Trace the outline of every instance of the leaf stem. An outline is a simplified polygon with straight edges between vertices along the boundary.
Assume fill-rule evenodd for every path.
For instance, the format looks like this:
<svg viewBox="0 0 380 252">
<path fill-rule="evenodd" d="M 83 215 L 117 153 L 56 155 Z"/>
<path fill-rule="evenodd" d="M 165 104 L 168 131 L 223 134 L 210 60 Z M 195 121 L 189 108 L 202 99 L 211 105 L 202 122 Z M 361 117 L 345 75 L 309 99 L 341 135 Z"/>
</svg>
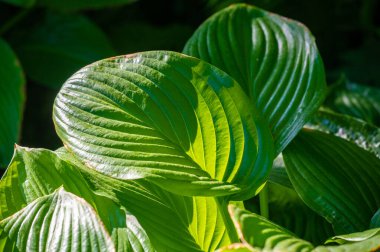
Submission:
<svg viewBox="0 0 380 252">
<path fill-rule="evenodd" d="M 264 217 L 268 219 L 269 217 L 269 210 L 268 203 L 269 205 L 268 198 L 269 198 L 268 193 L 268 187 L 266 184 L 259 194 L 260 210 L 260 214 Z"/>
<path fill-rule="evenodd" d="M 19 12 L 4 23 L 0 28 L 0 36 L 2 36 L 4 34 L 11 28 L 19 22 L 29 13 L 32 8 L 24 8 Z"/>
<path fill-rule="evenodd" d="M 231 243 L 239 243 L 240 241 L 239 237 L 238 236 L 237 231 L 233 222 L 229 214 L 228 209 L 228 199 L 225 197 L 216 197 L 215 200 L 218 206 L 220 214 L 221 214 L 225 224 L 227 232 L 229 236 Z"/>
</svg>

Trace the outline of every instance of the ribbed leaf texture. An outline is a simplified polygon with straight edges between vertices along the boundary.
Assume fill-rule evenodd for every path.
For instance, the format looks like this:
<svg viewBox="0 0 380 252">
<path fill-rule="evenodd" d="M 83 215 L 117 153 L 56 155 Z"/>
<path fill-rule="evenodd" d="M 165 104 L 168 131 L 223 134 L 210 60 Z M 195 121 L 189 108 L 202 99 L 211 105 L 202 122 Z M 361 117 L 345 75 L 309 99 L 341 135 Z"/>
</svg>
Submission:
<svg viewBox="0 0 380 252">
<path fill-rule="evenodd" d="M 7 235 L 11 241 L 13 241 L 18 251 L 115 251 L 111 238 L 107 233 L 104 227 L 93 208 L 84 200 L 68 192 L 61 188 L 52 195 L 44 196 L 39 198 L 17 213 L 1 221 L 0 226 L 4 231 L 3 235 Z"/>
<path fill-rule="evenodd" d="M 354 143 L 358 146 L 372 153 L 377 157 L 380 158 L 380 128 L 379 128 L 357 118 L 352 117 L 347 115 L 336 113 L 325 109 L 321 109 L 316 113 L 314 114 L 310 122 L 305 126 L 308 128 L 314 129 L 328 133 L 329 133 Z"/>
<path fill-rule="evenodd" d="M 368 228 L 371 218 L 380 206 L 380 200 L 379 196 L 380 188 L 380 159 L 352 143 L 335 136 L 320 132 L 311 130 L 305 130 L 300 133 L 285 150 L 283 153 L 286 168 L 291 181 L 295 189 L 306 204 L 333 224 L 335 232 L 339 234 L 362 231 Z"/>
<path fill-rule="evenodd" d="M 186 195 L 217 196 L 239 193 L 233 199 L 244 199 L 254 195 L 265 180 L 272 164 L 273 150 L 269 129 L 256 113 L 239 85 L 228 75 L 207 63 L 194 58 L 177 53 L 164 51 L 155 51 L 111 58 L 97 62 L 82 69 L 72 76 L 64 85 L 57 96 L 54 107 L 54 119 L 57 132 L 67 148 L 74 153 L 90 167 L 102 173 L 118 179 L 128 180 L 144 178 L 170 191 Z"/>
<path fill-rule="evenodd" d="M 275 252 L 279 251 L 296 252 L 322 252 L 326 251 L 339 252 L 377 251 L 380 247 L 380 228 L 367 230 L 363 232 L 347 234 L 333 237 L 326 241 L 327 245 L 323 245 L 315 247 L 310 243 L 301 239 L 282 227 L 275 224 L 261 216 L 238 208 L 231 205 L 229 208 L 231 216 L 234 220 L 236 227 L 240 232 L 241 238 L 243 242 L 239 247 L 237 243 L 233 245 L 238 248 L 241 247 L 241 252 L 252 251 Z M 236 251 L 228 249 L 224 251 Z M 336 243 L 333 245 L 330 243 Z"/>
<path fill-rule="evenodd" d="M 0 169 L 5 169 L 11 159 L 14 145 L 18 140 L 22 116 L 22 111 L 24 100 L 23 88 L 24 88 L 25 81 L 21 67 L 14 53 L 7 43 L 1 39 L 0 40 L 0 96 Z"/>
<path fill-rule="evenodd" d="M 54 152 L 42 149 L 31 149 L 18 147 L 12 162 L 0 183 L 0 219 L 3 219 L 19 211 L 29 203 L 53 192 L 62 185 L 66 190 L 86 200 L 96 211 L 111 237 L 117 251 L 213 251 L 220 247 L 231 243 L 224 219 L 228 215 L 227 208 L 222 206 L 210 197 L 186 197 L 173 194 L 163 190 L 159 187 L 145 181 L 130 181 L 124 182 L 116 180 L 95 172 L 87 168 L 65 150 L 62 148 Z M 0 247 L 5 244 L 9 248 L 9 240 L 0 240 Z"/>
<path fill-rule="evenodd" d="M 324 99 L 325 85 L 325 78 L 323 64 L 319 54 L 313 37 L 307 28 L 300 23 L 263 10 L 255 7 L 243 4 L 235 4 L 217 13 L 204 22 L 196 31 L 187 43 L 183 51 L 185 53 L 202 59 L 220 68 L 233 77 L 242 87 L 269 123 L 274 139 L 277 154 L 281 152 L 307 121 L 310 115 L 315 112 Z"/>
</svg>

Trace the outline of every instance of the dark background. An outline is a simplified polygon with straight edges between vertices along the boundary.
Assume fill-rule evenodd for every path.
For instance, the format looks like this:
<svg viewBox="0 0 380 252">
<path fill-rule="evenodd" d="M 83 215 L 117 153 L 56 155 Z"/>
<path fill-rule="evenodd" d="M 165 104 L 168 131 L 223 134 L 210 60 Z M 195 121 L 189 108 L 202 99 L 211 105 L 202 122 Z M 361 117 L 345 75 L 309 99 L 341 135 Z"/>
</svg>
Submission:
<svg viewBox="0 0 380 252">
<path fill-rule="evenodd" d="M 19 58 L 27 76 L 26 101 L 20 144 L 24 146 L 56 149 L 62 145 L 55 133 L 51 117 L 54 98 L 64 80 L 81 67 L 95 60 L 110 56 L 149 50 L 167 50 L 182 51 L 184 44 L 198 26 L 213 13 L 234 2 L 246 2 L 268 10 L 303 22 L 313 32 L 326 67 L 328 82 L 332 83 L 344 73 L 351 81 L 373 86 L 380 86 L 380 0 L 269 0 L 233 1 L 193 0 L 141 0 L 125 5 L 95 9 L 70 10 L 55 6 L 35 5 L 27 10 L 4 3 L 0 3 L 0 24 L 3 24 L 0 34 L 14 49 Z M 79 20 L 78 23 L 90 22 L 104 33 L 103 37 L 92 36 L 78 28 L 77 33 L 70 34 L 66 28 L 74 27 L 78 24 L 69 20 Z M 61 41 L 67 43 L 50 58 L 37 53 L 32 54 L 30 48 L 45 44 L 60 46 Z M 64 53 L 74 52 L 95 51 L 99 43 L 99 54 L 84 54 L 80 60 L 69 55 L 64 59 L 59 59 Z M 72 66 L 64 60 L 72 60 Z M 107 46 L 102 46 L 103 41 L 107 41 Z"/>
</svg>

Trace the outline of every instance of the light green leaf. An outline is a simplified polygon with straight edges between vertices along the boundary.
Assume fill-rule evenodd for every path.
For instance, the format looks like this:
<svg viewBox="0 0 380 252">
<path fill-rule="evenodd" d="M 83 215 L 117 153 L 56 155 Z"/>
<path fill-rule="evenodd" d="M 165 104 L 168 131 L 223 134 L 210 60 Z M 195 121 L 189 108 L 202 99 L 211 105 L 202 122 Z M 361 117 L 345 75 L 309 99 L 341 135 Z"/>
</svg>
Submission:
<svg viewBox="0 0 380 252">
<path fill-rule="evenodd" d="M 146 179 L 172 192 L 186 195 L 215 196 L 235 194 L 232 199 L 236 200 L 248 198 L 255 194 L 267 178 L 272 162 L 272 143 L 269 129 L 253 109 L 245 95 L 236 82 L 223 72 L 203 61 L 177 53 L 165 51 L 153 51 L 112 58 L 97 62 L 82 69 L 72 76 L 64 85 L 57 96 L 54 107 L 54 119 L 57 132 L 67 148 L 74 153 L 90 167 L 104 174 L 123 180 Z"/>
<path fill-rule="evenodd" d="M 342 245 L 324 246 L 319 246 L 315 248 L 308 242 L 299 238 L 287 230 L 275 224 L 259 215 L 231 206 L 229 209 L 237 227 L 241 234 L 244 244 L 248 243 L 258 251 L 274 252 L 278 251 L 297 252 L 307 252 L 311 251 L 316 252 L 322 252 L 326 251 L 335 252 L 347 252 L 370 251 L 377 251 L 380 246 L 380 238 L 379 229 L 366 230 L 365 232 L 343 235 L 331 238 L 335 242 L 340 242 Z M 242 244 L 240 246 L 248 246 Z"/>
<path fill-rule="evenodd" d="M 116 203 L 106 196 L 94 194 L 76 166 L 69 163 L 61 159 L 56 153 L 42 149 L 33 149 L 17 147 L 12 161 L 5 174 L 0 182 L 0 219 L 3 219 L 19 211 L 31 202 L 44 196 L 51 194 L 57 189 L 62 186 L 68 191 L 82 198 L 96 210 L 103 224 L 111 236 L 118 251 L 122 251 L 123 246 L 129 248 L 133 247 L 137 251 L 153 251 L 152 246 L 144 230 L 140 227 L 138 222 L 134 217 L 124 210 Z"/>
<path fill-rule="evenodd" d="M 74 72 L 78 69 L 94 61 L 107 57 L 113 56 L 115 53 L 110 44 L 105 34 L 90 20 L 84 16 L 78 15 L 69 15 L 48 13 L 40 25 L 36 27 L 32 27 L 21 33 L 19 37 L 15 37 L 13 43 L 28 77 L 38 83 L 54 88 L 60 88 L 63 82 Z"/>
<path fill-rule="evenodd" d="M 380 160 L 372 154 L 345 140 L 325 133 L 309 130 L 305 130 L 300 133 L 285 150 L 283 154 L 286 167 L 289 177 L 295 189 L 306 204 L 333 224 L 335 232 L 339 234 L 344 233 L 350 233 L 364 230 L 368 228 L 371 218 L 380 206 L 380 200 L 379 196 L 380 188 Z"/>
<path fill-rule="evenodd" d="M 0 222 L 0 226 L 4 231 L 0 239 L 4 239 L 5 234 L 16 245 L 17 251 L 61 251 L 65 250 L 74 251 L 115 251 L 111 238 L 97 215 L 95 210 L 84 200 L 68 192 L 62 188 L 51 195 L 40 197 L 18 212 Z"/>
<path fill-rule="evenodd" d="M 215 252 L 259 252 L 260 250 L 252 248 L 249 244 L 245 244 L 235 243 L 230 245 L 229 245 L 219 249 Z"/>
<path fill-rule="evenodd" d="M 263 10 L 255 7 L 243 4 L 235 4 L 215 14 L 202 24 L 190 39 L 184 49 L 184 53 L 200 58 L 220 68 L 233 77 L 250 97 L 253 102 L 269 123 L 275 143 L 276 153 L 279 154 L 292 139 L 317 109 L 323 100 L 325 91 L 325 75 L 322 61 L 320 57 L 313 37 L 306 27 L 300 23 Z"/>
<path fill-rule="evenodd" d="M 87 168 L 65 150 L 63 148 L 53 152 L 41 149 L 31 149 L 18 147 L 12 163 L 0 183 L 0 219 L 7 217 L 20 210 L 30 202 L 40 197 L 51 193 L 62 185 L 67 190 L 85 199 L 96 210 L 111 236 L 118 251 L 123 251 L 122 245 L 128 245 L 138 251 L 151 251 L 151 243 L 155 251 L 214 251 L 217 247 L 232 243 L 227 231 L 223 216 L 228 215 L 227 208 L 221 208 L 214 198 L 194 197 L 193 198 L 176 195 L 163 190 L 159 187 L 145 181 L 130 181 L 124 182 L 110 178 Z M 126 244 L 128 238 L 130 245 Z M 139 240 L 134 240 L 135 236 Z"/>
<path fill-rule="evenodd" d="M 273 223 L 261 216 L 245 210 L 242 210 L 234 206 L 230 205 L 229 208 L 232 219 L 233 218 L 236 227 L 240 232 L 241 239 L 256 248 L 260 248 L 266 251 L 309 251 L 313 248 L 312 244 L 297 237 L 292 233 L 284 228 Z"/>
<path fill-rule="evenodd" d="M 380 207 L 373 216 L 372 216 L 370 224 L 370 228 L 380 228 Z"/>
<path fill-rule="evenodd" d="M 372 153 L 380 159 L 380 129 L 359 119 L 347 115 L 335 113 L 329 110 L 323 109 L 314 114 L 311 120 L 306 127 L 309 128 L 314 129 L 328 133 L 334 134 L 334 135 L 347 140 L 354 143 L 358 146 Z"/>
<path fill-rule="evenodd" d="M 40 5 L 53 9 L 61 11 L 77 11 L 91 9 L 100 9 L 108 7 L 115 7 L 136 2 L 138 0 L 67 0 L 63 1 L 59 0 L 37 0 L 39 4 Z"/>
<path fill-rule="evenodd" d="M 11 4 L 16 6 L 25 7 L 30 7 L 34 5 L 36 0 L 0 0 L 3 2 Z"/>
<path fill-rule="evenodd" d="M 24 90 L 25 81 L 21 67 L 14 53 L 7 43 L 0 38 L 0 106 L 0 169 L 4 169 L 8 164 L 11 159 L 14 145 L 18 140 L 22 117 L 22 113 L 24 101 Z"/>
<path fill-rule="evenodd" d="M 363 85 L 361 85 L 345 80 L 345 82 L 339 85 L 333 89 L 326 102 L 329 107 L 336 111 L 340 113 L 347 114 L 360 119 L 364 120 L 369 123 L 375 125 L 380 126 L 380 89 Z"/>
</svg>

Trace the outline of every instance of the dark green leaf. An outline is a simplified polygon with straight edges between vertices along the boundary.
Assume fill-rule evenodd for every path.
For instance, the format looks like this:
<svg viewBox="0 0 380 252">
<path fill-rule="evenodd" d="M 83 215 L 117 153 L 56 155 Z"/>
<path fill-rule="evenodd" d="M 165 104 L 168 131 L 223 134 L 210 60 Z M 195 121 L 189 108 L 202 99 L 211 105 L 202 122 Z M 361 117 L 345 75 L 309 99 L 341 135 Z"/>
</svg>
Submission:
<svg viewBox="0 0 380 252">
<path fill-rule="evenodd" d="M 250 106 L 250 102 L 236 82 L 223 72 L 203 61 L 177 53 L 164 51 L 153 51 L 117 57 L 97 62 L 84 68 L 72 76 L 64 85 L 57 97 L 54 107 L 54 118 L 57 132 L 67 148 L 78 156 L 91 168 L 115 178 L 126 180 L 140 179 L 144 178 L 166 189 L 178 194 L 211 196 L 237 194 L 233 199 L 245 199 L 255 194 L 266 179 L 272 164 L 273 150 L 269 129 Z"/>
<path fill-rule="evenodd" d="M 370 228 L 380 228 L 380 208 L 379 208 L 376 213 L 375 213 L 371 219 L 370 226 Z"/>
<path fill-rule="evenodd" d="M 380 206 L 380 200 L 379 196 L 380 188 L 380 160 L 372 154 L 345 140 L 325 133 L 309 130 L 305 130 L 299 134 L 285 150 L 283 154 L 287 171 L 291 181 L 295 189 L 306 204 L 333 224 L 336 233 L 350 233 L 365 230 L 369 225 L 371 218 Z"/>
<path fill-rule="evenodd" d="M 354 143 L 358 146 L 372 153 L 380 159 L 380 129 L 361 120 L 352 117 L 347 115 L 335 113 L 324 109 L 318 111 L 312 118 L 312 120 L 308 123 L 307 127 L 328 133 L 334 134 L 334 135 L 347 140 Z"/>
<path fill-rule="evenodd" d="M 57 10 L 64 11 L 76 11 L 90 9 L 99 9 L 107 7 L 113 7 L 120 6 L 126 4 L 132 3 L 138 1 L 136 0 L 67 0 L 63 1 L 59 0 L 37 0 L 39 4 L 40 5 Z"/>
<path fill-rule="evenodd" d="M 323 64 L 319 54 L 313 37 L 306 27 L 300 23 L 260 9 L 249 5 L 237 4 L 229 7 L 212 16 L 200 26 L 185 46 L 184 53 L 200 58 L 220 68 L 232 76 L 242 87 L 269 123 L 275 143 L 276 153 L 279 154 L 308 120 L 310 115 L 315 112 L 323 100 L 325 91 L 325 78 Z"/>
<path fill-rule="evenodd" d="M 49 13 L 44 19 L 42 24 L 32 29 L 29 29 L 23 37 L 15 40 L 16 49 L 27 74 L 30 78 L 38 83 L 55 88 L 59 88 L 62 84 L 73 72 L 86 65 L 92 62 L 115 54 L 106 36 L 97 26 L 84 16 L 76 15 L 66 15 Z"/>
<path fill-rule="evenodd" d="M 0 38 L 0 114 L 0 170 L 6 167 L 11 159 L 14 145 L 18 140 L 22 117 L 22 113 L 24 101 L 24 89 L 25 81 L 22 70 L 17 59 L 15 54 L 6 42 Z"/>
</svg>

